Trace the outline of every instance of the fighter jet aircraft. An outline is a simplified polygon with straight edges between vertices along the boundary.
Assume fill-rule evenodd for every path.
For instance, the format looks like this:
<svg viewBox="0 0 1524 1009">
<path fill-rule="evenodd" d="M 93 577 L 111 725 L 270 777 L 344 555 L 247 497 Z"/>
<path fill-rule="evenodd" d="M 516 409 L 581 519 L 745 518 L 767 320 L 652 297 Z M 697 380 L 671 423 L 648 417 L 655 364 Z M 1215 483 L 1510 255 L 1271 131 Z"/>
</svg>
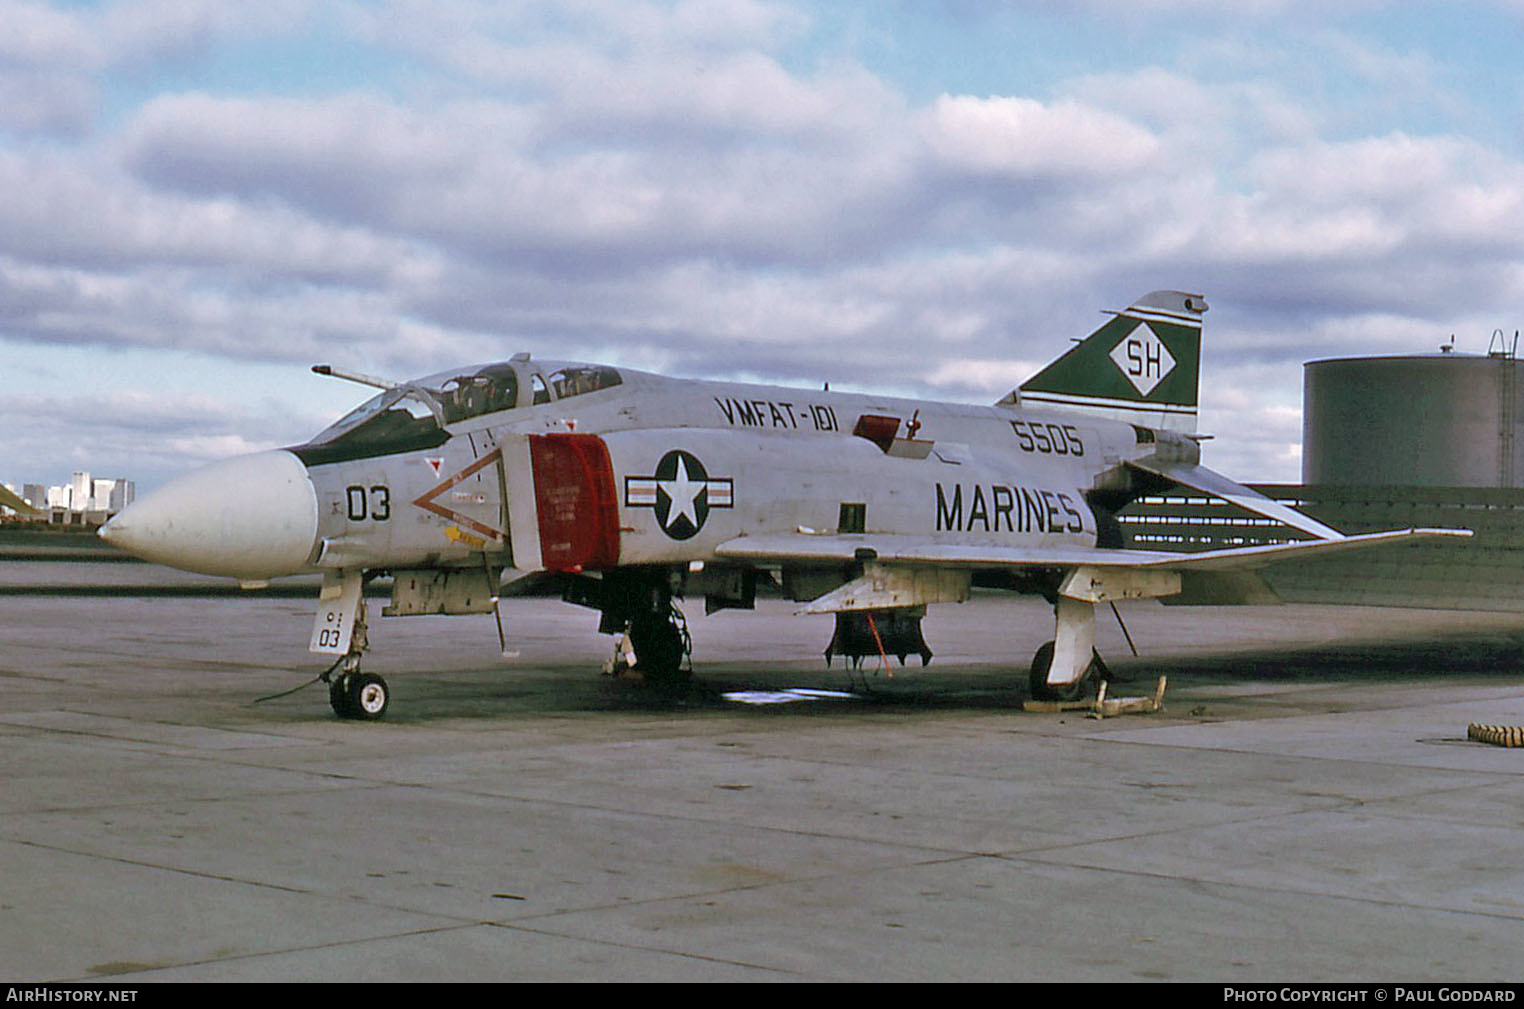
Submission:
<svg viewBox="0 0 1524 1009">
<path fill-rule="evenodd" d="M 1465 531 L 1411 529 L 1349 537 L 1203 467 L 1195 431 L 1203 299 L 1199 295 L 1159 290 L 1134 302 L 997 404 L 986 407 L 668 377 L 608 366 L 532 359 L 529 354 L 398 383 L 320 365 L 313 370 L 377 387 L 381 392 L 305 444 L 231 459 L 189 474 L 130 506 L 101 530 L 104 539 L 150 561 L 257 584 L 278 576 L 320 572 L 324 579 L 309 648 L 339 657 L 330 669 L 330 703 L 341 718 L 378 719 L 389 705 L 387 683 L 359 666 L 368 641 L 363 584 L 381 573 L 393 578 L 388 615 L 494 613 L 501 586 L 529 575 L 553 576 L 566 600 L 601 612 L 600 632 L 624 635 L 634 666 L 650 682 L 672 684 L 687 676 L 689 639 L 675 600 L 703 595 L 707 610 L 753 607 L 759 579 L 772 580 L 806 612 L 838 614 L 829 654 L 930 654 L 919 628 L 926 605 L 965 600 L 975 585 L 1043 595 L 1055 606 L 1055 639 L 1037 650 L 1028 679 L 1034 697 L 1077 695 L 1102 667 L 1093 645 L 1097 603 L 1178 594 L 1184 578 L 1243 572 L 1291 557 Z M 1115 513 L 1134 498 L 1173 486 L 1215 495 L 1288 527 L 1288 543 L 1190 554 L 1127 549 Z"/>
</svg>

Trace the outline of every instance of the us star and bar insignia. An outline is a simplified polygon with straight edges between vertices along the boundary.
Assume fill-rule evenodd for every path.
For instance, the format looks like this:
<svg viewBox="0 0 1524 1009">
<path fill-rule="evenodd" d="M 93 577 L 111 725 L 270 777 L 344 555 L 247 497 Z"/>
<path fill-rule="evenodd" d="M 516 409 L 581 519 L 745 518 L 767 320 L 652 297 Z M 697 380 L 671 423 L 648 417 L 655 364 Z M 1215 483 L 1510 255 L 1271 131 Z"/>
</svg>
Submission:
<svg viewBox="0 0 1524 1009">
<path fill-rule="evenodd" d="M 654 511 L 658 524 L 666 535 L 677 540 L 688 540 L 702 529 L 712 508 L 733 508 L 734 490 L 732 478 L 711 478 L 699 459 L 684 450 L 671 450 L 663 456 L 651 476 L 625 477 L 625 506 L 630 507 L 651 507 Z"/>
</svg>

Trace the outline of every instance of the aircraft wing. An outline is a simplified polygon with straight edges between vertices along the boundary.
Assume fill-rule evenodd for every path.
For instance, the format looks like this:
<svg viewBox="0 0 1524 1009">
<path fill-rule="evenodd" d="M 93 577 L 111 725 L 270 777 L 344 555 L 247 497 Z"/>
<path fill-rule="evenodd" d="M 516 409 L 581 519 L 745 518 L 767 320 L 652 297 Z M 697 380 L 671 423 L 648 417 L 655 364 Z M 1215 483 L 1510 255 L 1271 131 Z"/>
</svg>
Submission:
<svg viewBox="0 0 1524 1009">
<path fill-rule="evenodd" d="M 887 564 L 958 568 L 1070 568 L 1081 567 L 1144 570 L 1195 571 L 1247 570 L 1295 558 L 1438 537 L 1470 537 L 1473 532 L 1463 529 L 1410 528 L 1369 534 L 1190 553 L 1142 550 L 1065 547 L 1039 548 L 939 543 L 924 537 L 897 535 L 801 533 L 739 537 L 719 545 L 716 552 L 719 557 L 756 563 L 811 562 L 819 563 L 875 561 Z"/>
</svg>

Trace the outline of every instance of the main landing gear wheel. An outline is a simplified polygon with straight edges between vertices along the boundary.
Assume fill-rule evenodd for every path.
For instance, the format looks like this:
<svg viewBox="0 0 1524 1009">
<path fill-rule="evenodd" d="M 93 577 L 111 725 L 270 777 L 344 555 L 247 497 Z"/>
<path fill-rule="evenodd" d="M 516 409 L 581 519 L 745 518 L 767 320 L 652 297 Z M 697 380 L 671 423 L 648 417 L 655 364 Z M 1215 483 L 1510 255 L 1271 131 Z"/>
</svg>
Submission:
<svg viewBox="0 0 1524 1009">
<path fill-rule="evenodd" d="M 1032 700 L 1061 702 L 1079 700 L 1096 680 L 1106 675 L 1107 669 L 1097 653 L 1093 649 L 1091 662 L 1082 676 L 1072 683 L 1062 684 L 1052 684 L 1047 681 L 1056 644 L 1050 640 L 1038 649 L 1032 661 L 1029 677 L 1029 694 Z"/>
<path fill-rule="evenodd" d="M 629 630 L 630 644 L 636 658 L 636 669 L 640 671 L 646 683 L 656 687 L 671 689 L 685 685 L 692 673 L 683 666 L 688 649 L 683 629 L 669 616 L 641 615 L 632 620 Z"/>
<path fill-rule="evenodd" d="M 330 705 L 340 718 L 364 720 L 376 720 L 384 715 L 389 704 L 389 688 L 384 679 L 378 675 L 366 673 L 345 673 L 330 682 Z"/>
</svg>

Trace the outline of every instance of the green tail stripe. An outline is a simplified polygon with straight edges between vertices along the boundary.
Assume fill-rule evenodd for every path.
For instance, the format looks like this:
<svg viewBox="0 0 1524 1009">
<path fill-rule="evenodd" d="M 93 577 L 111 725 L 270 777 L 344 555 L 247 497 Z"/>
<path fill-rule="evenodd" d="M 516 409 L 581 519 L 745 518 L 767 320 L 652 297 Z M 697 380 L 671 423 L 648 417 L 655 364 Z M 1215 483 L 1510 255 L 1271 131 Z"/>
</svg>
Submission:
<svg viewBox="0 0 1524 1009">
<path fill-rule="evenodd" d="M 1198 398 L 1201 326 L 1176 323 L 1154 317 L 1144 318 L 1125 312 L 1113 318 L 1020 387 L 1023 392 L 1048 393 L 1134 402 L 1141 404 L 1196 407 Z M 1160 344 L 1168 353 L 1167 359 L 1158 352 Z M 1128 370 L 1133 372 L 1134 380 L 1129 379 Z"/>
</svg>

